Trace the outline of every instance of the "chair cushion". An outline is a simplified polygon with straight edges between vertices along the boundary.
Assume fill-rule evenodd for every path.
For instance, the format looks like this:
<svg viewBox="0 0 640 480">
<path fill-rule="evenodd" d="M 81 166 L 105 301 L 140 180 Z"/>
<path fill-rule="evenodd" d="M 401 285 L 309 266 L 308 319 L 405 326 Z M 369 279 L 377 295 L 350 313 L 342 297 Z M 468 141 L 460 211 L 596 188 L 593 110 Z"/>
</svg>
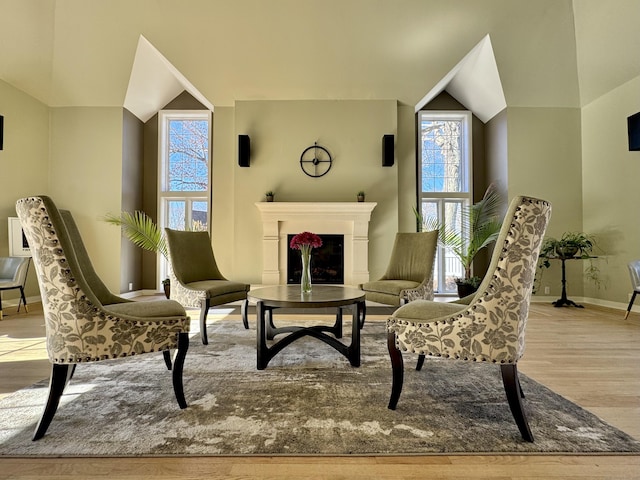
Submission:
<svg viewBox="0 0 640 480">
<path fill-rule="evenodd" d="M 105 310 L 111 313 L 143 318 L 181 317 L 186 316 L 186 312 L 183 306 L 176 301 L 170 300 L 159 300 L 155 301 L 145 301 L 121 303 L 107 305 L 103 306 Z"/>
<path fill-rule="evenodd" d="M 240 292 L 248 292 L 250 285 L 238 282 L 225 280 L 205 280 L 203 281 L 192 282 L 186 285 L 188 288 L 202 291 L 206 291 L 209 298 Z"/>
<path fill-rule="evenodd" d="M 376 292 L 394 295 L 399 295 L 402 290 L 417 288 L 420 284 L 420 283 L 408 280 L 376 280 L 378 281 L 369 282 L 362 285 L 362 289 L 366 292 Z"/>
<path fill-rule="evenodd" d="M 406 304 L 399 308 L 393 313 L 393 317 L 411 321 L 426 322 L 440 317 L 453 315 L 459 312 L 466 310 L 468 306 L 463 304 L 439 302 L 424 300 L 415 300 Z"/>
</svg>

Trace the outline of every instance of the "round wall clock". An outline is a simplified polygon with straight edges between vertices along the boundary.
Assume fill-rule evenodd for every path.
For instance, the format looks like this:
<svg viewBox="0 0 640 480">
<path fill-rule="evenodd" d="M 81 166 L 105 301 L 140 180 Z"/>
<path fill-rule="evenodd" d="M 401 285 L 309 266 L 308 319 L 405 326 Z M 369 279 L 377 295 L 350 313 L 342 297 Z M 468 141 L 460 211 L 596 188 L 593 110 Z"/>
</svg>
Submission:
<svg viewBox="0 0 640 480">
<path fill-rule="evenodd" d="M 300 166 L 305 174 L 311 177 L 320 177 L 328 173 L 332 165 L 332 157 L 328 150 L 314 142 L 314 145 L 307 147 L 302 153 L 300 159 Z"/>
</svg>

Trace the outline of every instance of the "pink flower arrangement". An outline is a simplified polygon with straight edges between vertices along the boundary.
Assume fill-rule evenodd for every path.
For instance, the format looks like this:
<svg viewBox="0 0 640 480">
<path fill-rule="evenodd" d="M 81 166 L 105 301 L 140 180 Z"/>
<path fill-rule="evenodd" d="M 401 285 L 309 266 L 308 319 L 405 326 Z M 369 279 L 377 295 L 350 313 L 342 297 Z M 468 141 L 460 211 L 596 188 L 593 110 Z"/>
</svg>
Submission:
<svg viewBox="0 0 640 480">
<path fill-rule="evenodd" d="M 290 244 L 290 248 L 301 250 L 306 250 L 308 251 L 312 248 L 318 248 L 322 246 L 322 241 L 320 237 L 316 234 L 306 231 L 295 235 L 291 240 Z"/>
</svg>

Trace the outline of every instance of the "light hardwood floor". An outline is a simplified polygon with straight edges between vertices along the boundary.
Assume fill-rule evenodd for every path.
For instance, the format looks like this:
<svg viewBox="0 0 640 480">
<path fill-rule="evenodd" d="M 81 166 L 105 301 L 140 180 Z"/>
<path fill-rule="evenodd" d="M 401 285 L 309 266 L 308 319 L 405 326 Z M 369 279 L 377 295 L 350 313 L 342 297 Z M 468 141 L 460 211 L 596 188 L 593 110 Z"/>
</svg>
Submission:
<svg viewBox="0 0 640 480">
<path fill-rule="evenodd" d="M 240 457 L 32 459 L 0 459 L 0 479 L 64 479 L 68 478 L 97 479 L 304 479 L 316 480 L 337 479 L 583 479 L 640 479 L 640 455 L 431 455 L 426 456 L 332 457 Z M 567 308 L 557 309 L 547 304 L 532 304 L 527 333 L 527 351 L 520 363 L 520 371 L 587 409 L 636 438 L 640 438 L 640 315 L 632 314 L 626 322 L 622 312 L 588 305 L 585 309 Z M 48 376 L 49 368 L 44 345 L 42 312 L 34 305 L 30 314 L 15 314 L 15 309 L 6 308 L 8 315 L 0 324 L 0 397 Z"/>
</svg>

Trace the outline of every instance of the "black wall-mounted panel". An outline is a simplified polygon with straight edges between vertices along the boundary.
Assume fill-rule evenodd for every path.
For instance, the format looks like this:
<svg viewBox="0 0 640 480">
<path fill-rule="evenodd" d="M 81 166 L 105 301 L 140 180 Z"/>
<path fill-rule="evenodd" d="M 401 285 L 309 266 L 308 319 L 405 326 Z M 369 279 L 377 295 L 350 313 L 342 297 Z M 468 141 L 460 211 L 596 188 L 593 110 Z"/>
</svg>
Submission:
<svg viewBox="0 0 640 480">
<path fill-rule="evenodd" d="M 394 165 L 394 135 L 390 134 L 385 134 L 382 138 L 382 167 L 390 167 Z"/>
<path fill-rule="evenodd" d="M 627 120 L 628 126 L 628 135 L 629 151 L 640 151 L 640 112 L 636 113 L 636 114 L 629 116 Z"/>
<path fill-rule="evenodd" d="M 250 167 L 250 137 L 247 135 L 238 135 L 238 163 L 240 167 Z"/>
</svg>

